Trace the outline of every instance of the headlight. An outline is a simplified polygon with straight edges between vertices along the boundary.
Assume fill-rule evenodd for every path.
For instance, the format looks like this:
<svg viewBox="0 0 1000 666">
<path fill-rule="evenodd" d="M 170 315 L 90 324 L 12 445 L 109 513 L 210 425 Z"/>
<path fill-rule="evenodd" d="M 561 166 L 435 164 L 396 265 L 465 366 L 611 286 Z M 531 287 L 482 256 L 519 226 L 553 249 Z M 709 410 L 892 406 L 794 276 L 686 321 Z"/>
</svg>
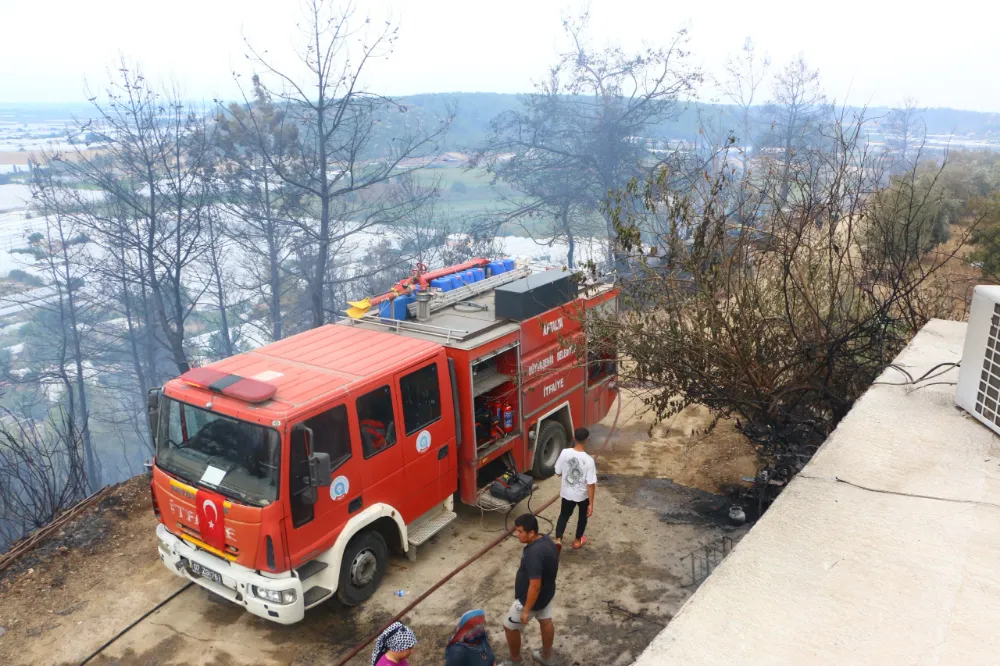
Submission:
<svg viewBox="0 0 1000 666">
<path fill-rule="evenodd" d="M 293 603 L 296 599 L 296 594 L 295 590 L 273 590 L 260 587 L 253 585 L 252 590 L 255 597 L 278 604 L 286 605 Z"/>
</svg>

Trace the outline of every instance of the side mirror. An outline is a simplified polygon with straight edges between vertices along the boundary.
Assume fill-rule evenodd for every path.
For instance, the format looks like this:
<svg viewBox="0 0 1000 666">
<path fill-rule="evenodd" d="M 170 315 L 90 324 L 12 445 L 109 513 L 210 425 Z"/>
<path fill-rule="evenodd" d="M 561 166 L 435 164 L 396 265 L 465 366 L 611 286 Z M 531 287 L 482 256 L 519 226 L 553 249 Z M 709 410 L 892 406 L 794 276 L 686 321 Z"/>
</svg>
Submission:
<svg viewBox="0 0 1000 666">
<path fill-rule="evenodd" d="M 159 411 L 161 388 L 154 388 L 149 390 L 147 398 L 147 413 L 149 421 L 149 426 L 154 448 L 156 447 L 156 441 L 159 418 Z"/>
<path fill-rule="evenodd" d="M 329 454 L 324 452 L 314 453 L 309 457 L 309 468 L 310 486 L 314 489 L 318 487 L 329 487 L 332 482 L 331 462 Z"/>
</svg>

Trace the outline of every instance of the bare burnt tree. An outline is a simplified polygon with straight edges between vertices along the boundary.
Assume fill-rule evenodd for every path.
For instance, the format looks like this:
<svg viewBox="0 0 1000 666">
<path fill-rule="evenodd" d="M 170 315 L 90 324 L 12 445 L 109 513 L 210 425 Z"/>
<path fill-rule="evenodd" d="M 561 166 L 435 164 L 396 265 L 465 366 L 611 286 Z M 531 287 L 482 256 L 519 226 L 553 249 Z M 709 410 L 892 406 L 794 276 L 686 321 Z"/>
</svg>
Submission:
<svg viewBox="0 0 1000 666">
<path fill-rule="evenodd" d="M 451 121 L 450 115 L 429 128 L 407 123 L 406 107 L 392 99 L 366 90 L 362 79 L 372 61 L 390 56 L 398 31 L 390 22 L 378 22 L 357 15 L 355 4 L 325 0 L 306 0 L 299 71 L 281 71 L 264 53 L 248 43 L 249 57 L 261 87 L 299 129 L 301 156 L 294 168 L 275 158 L 267 140 L 258 140 L 260 151 L 280 180 L 303 193 L 307 213 L 297 217 L 297 260 L 292 264 L 306 285 L 312 327 L 325 324 L 334 305 L 327 300 L 340 291 L 337 284 L 354 278 L 339 277 L 350 262 L 340 254 L 354 247 L 351 237 L 378 224 L 393 224 L 420 202 L 398 202 L 387 196 L 386 187 L 390 179 L 421 168 L 439 152 L 439 143 Z M 248 119 L 231 116 L 248 131 L 267 137 L 261 120 L 247 97 Z M 392 137 L 380 132 L 382 121 L 392 119 Z"/>
<path fill-rule="evenodd" d="M 457 265 L 474 258 L 489 258 L 503 255 L 505 248 L 503 238 L 497 235 L 492 219 L 486 216 L 464 221 L 462 231 L 450 234 L 440 256 L 439 264 L 443 266 Z"/>
<path fill-rule="evenodd" d="M 238 260 L 250 282 L 241 287 L 257 294 L 267 307 L 265 316 L 266 334 L 272 340 L 280 340 L 286 333 L 284 300 L 294 289 L 294 278 L 290 276 L 288 263 L 292 254 L 292 241 L 296 230 L 295 217 L 303 214 L 303 192 L 279 177 L 273 164 L 277 164 L 288 173 L 294 173 L 301 156 L 298 127 L 254 78 L 251 103 L 255 117 L 252 122 L 245 105 L 233 104 L 217 116 L 217 139 L 222 153 L 218 172 L 222 193 L 219 206 L 227 213 L 226 227 L 231 240 L 239 251 Z"/>
<path fill-rule="evenodd" d="M 904 100 L 903 106 L 891 110 L 880 126 L 886 142 L 886 148 L 894 153 L 895 161 L 894 171 L 905 172 L 915 165 L 915 160 L 911 162 L 910 157 L 915 150 L 924 144 L 926 136 L 926 126 L 921 115 L 922 111 L 914 98 L 908 97 Z"/>
<path fill-rule="evenodd" d="M 843 417 L 867 387 L 929 318 L 950 313 L 952 304 L 937 272 L 958 250 L 922 254 L 899 250 L 921 242 L 930 212 L 920 191 L 885 192 L 882 188 L 890 163 L 884 153 L 863 142 L 866 120 L 841 118 L 821 168 L 791 172 L 787 185 L 781 172 L 731 183 L 737 172 L 729 164 L 692 182 L 689 190 L 675 190 L 669 173 L 633 185 L 609 204 L 621 253 L 627 254 L 635 279 L 623 285 L 621 315 L 599 321 L 600 335 L 617 339 L 624 381 L 650 388 L 643 398 L 660 420 L 669 418 L 691 403 L 706 405 L 718 417 L 735 416 L 739 428 L 759 445 L 760 465 L 785 477 L 794 474 Z M 753 189 L 758 225 L 742 225 L 732 192 Z M 643 249 L 646 236 L 666 251 L 652 260 Z M 957 244 L 959 248 L 977 223 L 972 221 Z"/>
<path fill-rule="evenodd" d="M 615 236 L 612 220 L 598 205 L 607 195 L 648 170 L 652 162 L 648 144 L 660 132 L 659 126 L 677 116 L 681 109 L 679 102 L 701 79 L 699 72 L 685 64 L 685 31 L 678 32 L 666 47 L 650 48 L 632 54 L 615 47 L 594 48 L 587 40 L 588 13 L 577 18 L 564 20 L 564 30 L 571 45 L 533 94 L 523 96 L 520 108 L 500 115 L 491 122 L 487 142 L 474 164 L 482 164 L 494 179 L 511 187 L 521 196 L 506 214 L 506 219 L 544 214 L 553 221 L 544 233 L 561 235 L 570 240 L 596 218 L 604 228 L 602 234 L 609 240 Z"/>
<path fill-rule="evenodd" d="M 603 235 L 600 224 L 594 222 L 596 208 L 593 189 L 586 179 L 579 177 L 585 167 L 579 153 L 586 149 L 581 145 L 584 139 L 574 118 L 569 114 L 558 67 L 546 83 L 537 85 L 535 94 L 522 96 L 521 110 L 505 113 L 491 122 L 489 141 L 470 164 L 471 168 L 484 167 L 491 176 L 495 191 L 504 208 L 497 221 L 497 226 L 514 221 L 532 238 L 541 243 L 564 238 L 568 246 L 567 267 L 574 267 L 577 235 L 589 232 Z"/>
<path fill-rule="evenodd" d="M 204 212 L 204 249 L 203 253 L 205 274 L 203 279 L 206 286 L 206 292 L 211 295 L 210 300 L 217 316 L 219 329 L 213 339 L 217 341 L 216 356 L 223 358 L 235 355 L 238 336 L 238 327 L 234 329 L 231 310 L 240 302 L 240 293 L 236 286 L 236 279 L 233 273 L 231 255 L 233 249 L 232 234 L 227 232 L 227 226 L 218 209 L 206 208 Z"/>
<path fill-rule="evenodd" d="M 440 265 L 440 253 L 447 240 L 452 227 L 446 217 L 438 208 L 442 180 L 438 177 L 420 178 L 424 174 L 409 173 L 392 180 L 389 196 L 396 199 L 402 205 L 407 202 L 420 202 L 421 205 L 413 207 L 400 217 L 393 232 L 401 254 L 401 259 L 406 265 L 419 264 L 430 267 Z"/>
<path fill-rule="evenodd" d="M 182 103 L 176 93 L 159 93 L 138 70 L 123 63 L 101 96 L 91 97 L 98 118 L 85 128 L 101 140 L 101 151 L 96 155 L 80 145 L 70 154 L 52 156 L 68 176 L 103 193 L 101 205 L 90 205 L 88 215 L 80 217 L 89 225 L 89 234 L 103 247 L 118 248 L 124 260 L 130 262 L 134 281 L 127 284 L 130 289 L 136 279 L 156 319 L 156 331 L 180 373 L 190 368 L 185 349 L 185 325 L 201 294 L 190 289 L 199 282 L 187 279 L 203 253 L 202 237 L 206 208 L 212 204 L 212 188 L 207 186 L 213 164 L 213 148 L 203 113 Z"/>
<path fill-rule="evenodd" d="M 730 113 L 733 123 L 733 133 L 740 148 L 739 155 L 743 171 L 747 172 L 749 168 L 749 155 L 756 153 L 757 137 L 761 130 L 760 125 L 759 112 L 756 107 L 760 102 L 761 88 L 765 82 L 771 59 L 759 53 L 752 40 L 748 37 L 738 55 L 727 60 L 725 68 L 725 75 L 720 84 L 723 99 L 733 106 Z"/>
<path fill-rule="evenodd" d="M 6 408 L 0 408 L 0 550 L 27 532 L 46 525 L 62 511 L 70 507 L 87 495 L 87 482 L 80 431 L 65 413 L 55 413 L 52 418 L 40 422 L 18 416 Z"/>
<path fill-rule="evenodd" d="M 359 248 L 362 257 L 349 271 L 355 275 L 356 280 L 344 290 L 350 300 L 385 293 L 403 277 L 409 276 L 412 268 L 439 267 L 441 254 L 448 240 L 451 226 L 446 218 L 437 211 L 437 202 L 440 191 L 440 178 L 430 178 L 425 185 L 416 173 L 408 173 L 392 179 L 388 196 L 400 202 L 423 202 L 401 217 L 393 227 L 379 228 L 374 240 L 366 247 Z"/>
<path fill-rule="evenodd" d="M 22 350 L 29 363 L 8 363 L 5 368 L 5 381 L 15 390 L 25 388 L 34 394 L 48 387 L 55 388 L 62 414 L 66 439 L 81 442 L 81 456 L 85 463 L 86 487 L 92 491 L 101 487 L 101 466 L 91 431 L 91 414 L 88 383 L 94 373 L 89 368 L 89 358 L 94 349 L 91 343 L 94 315 L 93 305 L 87 293 L 89 274 L 87 258 L 89 240 L 74 217 L 60 213 L 65 207 L 60 199 L 61 188 L 57 187 L 49 170 L 33 168 L 31 188 L 35 210 L 42 220 L 43 230 L 30 235 L 26 246 L 11 251 L 32 257 L 33 270 L 42 275 L 47 284 L 44 294 L 14 294 L 1 300 L 6 304 L 31 305 L 35 314 L 27 329 L 28 336 Z"/>
<path fill-rule="evenodd" d="M 788 64 L 775 75 L 771 100 L 765 109 L 770 125 L 770 131 L 764 138 L 770 148 L 777 152 L 776 164 L 782 194 L 777 203 L 783 205 L 798 173 L 808 170 L 816 166 L 812 158 L 823 141 L 822 126 L 830 117 L 831 110 L 820 84 L 819 72 L 810 68 L 801 56 Z"/>
</svg>

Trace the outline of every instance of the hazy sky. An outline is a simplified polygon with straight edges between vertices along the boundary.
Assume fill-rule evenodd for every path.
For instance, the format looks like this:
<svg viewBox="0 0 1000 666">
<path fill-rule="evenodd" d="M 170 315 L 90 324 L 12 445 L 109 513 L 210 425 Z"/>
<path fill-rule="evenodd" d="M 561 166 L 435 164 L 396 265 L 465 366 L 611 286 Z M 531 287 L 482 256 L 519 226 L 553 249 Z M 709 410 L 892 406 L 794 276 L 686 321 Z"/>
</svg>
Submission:
<svg viewBox="0 0 1000 666">
<path fill-rule="evenodd" d="M 924 105 L 1000 112 L 1000 5 L 990 0 L 954 0 L 934 3 L 906 0 L 840 0 L 833 2 L 786 0 L 664 2 L 660 0 L 591 0 L 591 33 L 597 44 L 613 43 L 626 47 L 666 41 L 678 28 L 688 28 L 693 61 L 715 74 L 749 35 L 778 65 L 802 53 L 810 64 L 820 69 L 827 93 L 839 101 L 894 106 L 910 95 Z M 303 17 L 296 0 L 0 0 L 0 102 L 83 102 L 84 80 L 98 85 L 121 53 L 142 63 L 149 77 L 176 80 L 189 97 L 233 96 L 232 68 L 248 73 L 241 34 L 286 64 L 300 36 L 294 25 Z M 370 87 L 388 94 L 464 91 L 524 92 L 543 75 L 562 46 L 560 15 L 582 3 L 563 0 L 359 0 L 360 10 L 380 19 L 390 15 L 399 23 L 400 37 L 394 56 L 370 70 Z"/>
</svg>

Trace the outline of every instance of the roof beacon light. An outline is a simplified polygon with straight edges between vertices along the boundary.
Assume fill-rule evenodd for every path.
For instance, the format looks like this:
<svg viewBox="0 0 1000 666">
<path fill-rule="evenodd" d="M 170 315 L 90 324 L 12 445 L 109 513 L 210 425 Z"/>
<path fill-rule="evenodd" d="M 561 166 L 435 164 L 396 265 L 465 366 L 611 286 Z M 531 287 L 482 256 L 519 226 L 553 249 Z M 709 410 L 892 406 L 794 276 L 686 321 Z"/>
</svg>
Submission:
<svg viewBox="0 0 1000 666">
<path fill-rule="evenodd" d="M 273 398 L 277 391 L 277 387 L 273 384 L 255 379 L 247 378 L 209 368 L 194 368 L 180 376 L 180 380 L 189 385 L 211 391 L 222 395 L 253 404 L 265 402 Z"/>
</svg>

